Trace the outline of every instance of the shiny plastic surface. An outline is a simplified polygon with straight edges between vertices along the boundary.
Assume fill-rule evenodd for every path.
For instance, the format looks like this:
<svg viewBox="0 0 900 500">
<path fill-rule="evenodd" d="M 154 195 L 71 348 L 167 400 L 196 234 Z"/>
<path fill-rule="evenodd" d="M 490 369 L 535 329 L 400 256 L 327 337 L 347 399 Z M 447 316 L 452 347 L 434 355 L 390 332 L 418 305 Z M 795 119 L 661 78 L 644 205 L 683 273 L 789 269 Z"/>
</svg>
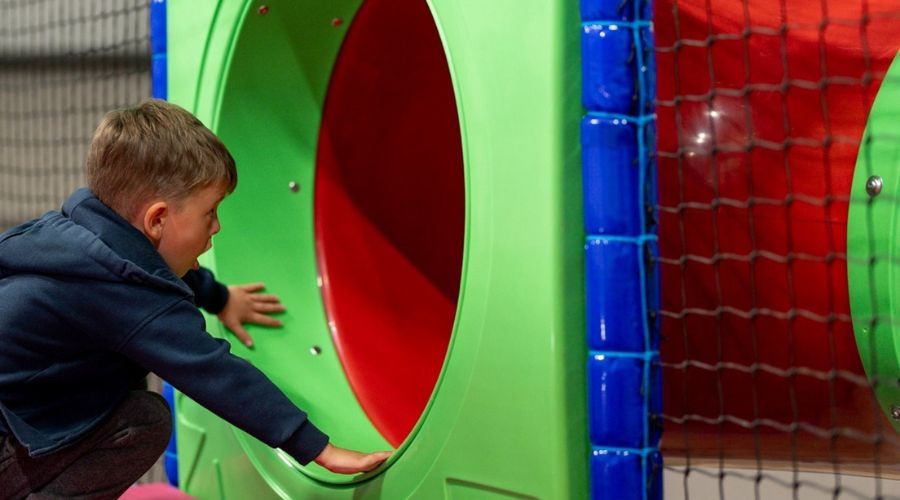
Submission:
<svg viewBox="0 0 900 500">
<path fill-rule="evenodd" d="M 462 153 L 455 98 L 444 52 L 428 6 L 419 0 L 369 0 L 363 4 L 350 27 L 331 77 L 318 142 L 315 189 L 316 242 L 323 297 L 336 349 L 355 395 L 377 429 L 395 447 L 401 444 L 419 419 L 433 391 L 445 359 L 456 312 L 462 268 L 465 206 Z"/>
<path fill-rule="evenodd" d="M 881 408 L 896 431 L 900 432 L 900 416 L 893 415 L 900 407 L 900 329 L 897 321 L 900 316 L 900 296 L 898 292 L 900 245 L 897 234 L 900 187 L 900 77 L 900 56 L 897 56 L 886 74 L 870 113 L 858 156 L 851 193 L 847 240 L 850 301 L 857 347 L 867 374 L 875 385 L 874 390 Z M 884 180 L 884 186 L 876 196 L 867 195 L 866 184 L 869 178 L 877 175 Z"/>
<path fill-rule="evenodd" d="M 463 163 L 465 202 L 462 264 L 447 257 L 441 276 L 459 275 L 459 292 L 448 350 L 432 396 L 418 421 L 387 464 L 375 473 L 358 477 L 336 476 L 314 465 L 304 467 L 227 425 L 183 397 L 178 399 L 180 469 L 183 488 L 201 498 L 441 498 L 446 496 L 584 498 L 588 489 L 588 442 L 585 421 L 584 321 L 581 217 L 581 189 L 577 154 L 579 82 L 577 14 L 569 3 L 492 2 L 489 16 L 483 1 L 437 0 L 428 3 L 444 52 L 453 90 Z M 266 15 L 258 14 L 259 3 L 169 0 L 170 99 L 190 108 L 221 137 L 238 161 L 239 187 L 220 207 L 221 230 L 205 263 L 215 265 L 218 277 L 232 283 L 262 280 L 287 305 L 283 330 L 253 329 L 255 349 L 234 345 L 233 350 L 259 367 L 339 445 L 368 451 L 390 446 L 358 399 L 333 339 L 320 286 L 316 241 L 315 176 L 321 150 L 320 131 L 335 62 L 361 2 L 268 1 Z M 417 150 L 393 135 L 399 110 L 388 110 L 376 126 L 396 154 Z M 417 184 L 418 194 L 429 194 L 450 206 L 441 181 Z M 375 195 L 357 199 L 369 216 L 392 201 Z M 416 355 L 414 342 L 397 342 L 398 356 L 409 359 Z M 418 99 L 399 102 L 420 117 Z M 393 26 L 410 37 L 420 27 Z M 396 175 L 416 178 L 406 165 Z M 423 167 L 440 164 L 435 158 L 423 158 Z M 287 187 L 292 180 L 300 187 L 295 193 Z M 334 186 L 350 190 L 348 181 Z"/>
</svg>

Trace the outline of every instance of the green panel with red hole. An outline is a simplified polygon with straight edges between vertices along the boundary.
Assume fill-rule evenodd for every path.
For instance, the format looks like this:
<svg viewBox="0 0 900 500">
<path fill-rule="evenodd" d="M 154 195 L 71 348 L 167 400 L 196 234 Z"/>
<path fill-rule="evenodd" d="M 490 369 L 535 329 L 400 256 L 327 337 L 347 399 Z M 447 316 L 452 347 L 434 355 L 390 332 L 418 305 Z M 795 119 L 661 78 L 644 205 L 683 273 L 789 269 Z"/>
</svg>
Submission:
<svg viewBox="0 0 900 500">
<path fill-rule="evenodd" d="M 168 0 L 169 99 L 191 110 L 225 141 L 238 163 L 239 185 L 220 207 L 221 230 L 203 261 L 227 284 L 261 281 L 287 305 L 281 329 L 252 328 L 253 350 L 232 342 L 234 352 L 258 366 L 340 446 L 367 451 L 396 449 L 394 456 L 377 471 L 356 477 L 335 475 L 313 464 L 305 467 L 224 423 L 181 395 L 177 398 L 180 487 L 200 498 L 584 498 L 588 488 L 584 374 L 581 197 L 578 126 L 580 116 L 577 5 L 567 2 L 444 0 L 223 1 Z M 231 335 L 211 326 L 215 335 Z"/>
</svg>

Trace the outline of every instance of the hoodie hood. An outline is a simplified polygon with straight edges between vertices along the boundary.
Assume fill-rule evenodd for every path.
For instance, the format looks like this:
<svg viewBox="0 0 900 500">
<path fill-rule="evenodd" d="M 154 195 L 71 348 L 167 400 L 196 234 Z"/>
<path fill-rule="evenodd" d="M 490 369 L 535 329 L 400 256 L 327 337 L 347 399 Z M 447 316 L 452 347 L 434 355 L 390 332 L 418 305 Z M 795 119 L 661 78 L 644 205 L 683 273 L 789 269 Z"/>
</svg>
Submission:
<svg viewBox="0 0 900 500">
<path fill-rule="evenodd" d="M 90 190 L 83 188 L 74 192 L 64 204 L 61 211 L 52 211 L 37 219 L 13 228 L 0 235 L 0 277 L 16 274 L 37 274 L 65 278 L 133 282 L 171 291 L 187 296 L 193 296 L 191 289 L 171 271 L 149 240 L 133 226 L 100 201 Z"/>
</svg>

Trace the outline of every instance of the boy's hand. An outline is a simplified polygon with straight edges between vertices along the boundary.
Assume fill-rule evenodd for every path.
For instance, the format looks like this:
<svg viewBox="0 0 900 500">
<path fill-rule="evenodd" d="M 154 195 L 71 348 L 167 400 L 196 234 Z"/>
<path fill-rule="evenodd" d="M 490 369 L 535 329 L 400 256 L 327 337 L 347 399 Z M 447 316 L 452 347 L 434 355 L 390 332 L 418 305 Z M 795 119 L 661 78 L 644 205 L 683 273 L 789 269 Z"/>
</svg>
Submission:
<svg viewBox="0 0 900 500">
<path fill-rule="evenodd" d="M 225 307 L 218 315 L 223 324 L 230 330 L 248 347 L 253 347 L 253 340 L 243 327 L 243 322 L 275 327 L 283 326 L 281 321 L 268 315 L 285 311 L 284 307 L 276 295 L 256 293 L 264 289 L 264 283 L 252 283 L 254 284 L 234 285 L 228 286 L 229 297 Z"/>
<path fill-rule="evenodd" d="M 353 474 L 373 470 L 386 460 L 393 453 L 387 451 L 371 453 L 363 453 L 334 446 L 329 443 L 315 460 L 317 464 L 333 472 L 343 474 Z"/>
</svg>

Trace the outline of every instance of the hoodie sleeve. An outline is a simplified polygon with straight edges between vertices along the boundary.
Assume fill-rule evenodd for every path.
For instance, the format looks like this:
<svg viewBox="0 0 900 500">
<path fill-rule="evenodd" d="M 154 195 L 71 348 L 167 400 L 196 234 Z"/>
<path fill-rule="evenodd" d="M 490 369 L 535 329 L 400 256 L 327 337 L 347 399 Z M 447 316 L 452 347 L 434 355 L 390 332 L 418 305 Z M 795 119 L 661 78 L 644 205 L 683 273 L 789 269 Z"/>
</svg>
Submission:
<svg viewBox="0 0 900 500">
<path fill-rule="evenodd" d="M 208 269 L 202 267 L 196 270 L 189 270 L 182 279 L 191 289 L 195 295 L 195 301 L 197 306 L 202 308 L 211 314 L 217 314 L 221 312 L 227 303 L 229 297 L 229 293 L 227 287 L 216 280 L 212 272 Z"/>
<path fill-rule="evenodd" d="M 279 447 L 305 465 L 318 456 L 328 443 L 328 437 L 309 421 L 305 412 L 299 409 L 259 370 L 248 362 L 230 353 L 230 343 L 214 338 L 205 331 L 204 319 L 188 300 L 181 300 L 140 327 L 120 348 L 120 352 L 166 380 L 175 387 L 220 417 L 272 447 Z"/>
</svg>

